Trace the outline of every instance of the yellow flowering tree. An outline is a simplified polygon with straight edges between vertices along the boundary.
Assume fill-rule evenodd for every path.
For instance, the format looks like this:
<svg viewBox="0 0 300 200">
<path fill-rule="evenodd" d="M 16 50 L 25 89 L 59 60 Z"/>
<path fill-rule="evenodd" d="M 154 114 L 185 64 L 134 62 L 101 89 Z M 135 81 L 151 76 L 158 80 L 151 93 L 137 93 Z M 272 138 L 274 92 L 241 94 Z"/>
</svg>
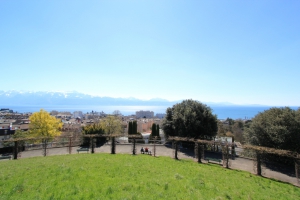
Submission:
<svg viewBox="0 0 300 200">
<path fill-rule="evenodd" d="M 53 137 L 61 135 L 61 130 L 63 123 L 58 119 L 57 119 L 49 114 L 49 113 L 42 109 L 38 112 L 36 112 L 31 115 L 29 119 L 30 119 L 29 130 L 31 136 L 32 136 Z"/>
</svg>

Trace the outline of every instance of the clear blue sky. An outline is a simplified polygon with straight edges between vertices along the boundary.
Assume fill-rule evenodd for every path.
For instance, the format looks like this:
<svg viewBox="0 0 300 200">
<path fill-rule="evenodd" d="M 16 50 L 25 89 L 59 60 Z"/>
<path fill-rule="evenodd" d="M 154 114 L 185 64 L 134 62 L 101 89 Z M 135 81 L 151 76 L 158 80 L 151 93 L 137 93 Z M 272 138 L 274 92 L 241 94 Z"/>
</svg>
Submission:
<svg viewBox="0 0 300 200">
<path fill-rule="evenodd" d="M 300 1 L 294 0 L 222 1 L 218 0 L 200 1 L 159 0 L 81 1 L 62 1 L 0 0 L 0 54 L 1 90 L 52 91 L 76 91 L 100 96 L 123 97 L 134 97 L 142 99 L 161 98 L 170 100 L 191 99 L 207 102 L 229 102 L 237 104 L 257 104 L 287 106 L 300 106 Z"/>
</svg>

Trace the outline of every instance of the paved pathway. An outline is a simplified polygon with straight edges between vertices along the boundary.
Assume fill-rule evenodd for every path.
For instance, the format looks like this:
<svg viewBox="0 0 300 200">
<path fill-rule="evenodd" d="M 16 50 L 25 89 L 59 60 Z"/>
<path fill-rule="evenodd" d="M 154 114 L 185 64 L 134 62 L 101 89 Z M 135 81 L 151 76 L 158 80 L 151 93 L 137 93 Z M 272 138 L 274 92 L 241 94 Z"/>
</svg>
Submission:
<svg viewBox="0 0 300 200">
<path fill-rule="evenodd" d="M 273 178 L 281 181 L 286 182 L 297 185 L 297 180 L 295 176 L 295 173 L 293 168 L 288 169 L 284 169 L 284 170 L 279 167 L 272 169 L 263 166 L 262 172 L 264 177 Z M 231 160 L 231 164 L 230 168 L 233 169 L 248 171 L 255 174 L 253 166 L 253 161 L 249 159 L 243 158 L 236 158 L 235 160 Z M 165 156 L 174 157 L 174 150 L 170 147 L 162 145 L 156 145 L 156 156 Z M 120 144 L 116 146 L 116 153 L 127 154 L 132 154 L 132 144 Z M 186 149 L 181 149 L 178 153 L 178 159 L 193 159 L 195 160 L 193 151 Z M 54 148 L 47 150 L 47 155 L 51 156 L 52 155 L 60 155 L 69 154 L 68 148 Z M 25 151 L 21 153 L 21 158 L 35 157 L 39 156 L 43 156 L 42 151 L 40 150 L 32 150 L 30 151 Z M 95 148 L 95 153 L 111 153 L 111 146 L 108 144 L 103 145 L 103 146 Z M 153 155 L 153 146 L 148 144 L 149 145 L 143 144 L 136 144 L 137 154 L 140 154 L 141 147 L 146 147 L 150 148 Z M 76 149 L 79 147 L 73 147 L 72 152 L 73 154 L 77 153 Z M 80 153 L 85 153 L 84 151 Z"/>
</svg>

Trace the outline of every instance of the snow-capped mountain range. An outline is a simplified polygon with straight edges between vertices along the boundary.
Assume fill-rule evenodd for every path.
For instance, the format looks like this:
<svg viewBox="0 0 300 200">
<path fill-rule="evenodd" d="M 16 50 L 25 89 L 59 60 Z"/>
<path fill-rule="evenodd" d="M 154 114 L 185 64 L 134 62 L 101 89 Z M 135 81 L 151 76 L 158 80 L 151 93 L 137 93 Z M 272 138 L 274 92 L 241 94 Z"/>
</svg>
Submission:
<svg viewBox="0 0 300 200">
<path fill-rule="evenodd" d="M 129 106 L 144 105 L 165 105 L 170 106 L 178 102 L 176 101 L 172 102 L 167 100 L 157 98 L 148 100 L 142 100 L 130 97 L 131 98 L 120 98 L 104 97 L 89 95 L 74 91 L 70 92 L 56 92 L 40 91 L 36 92 L 26 91 L 17 91 L 13 90 L 9 91 L 0 91 L 0 105 L 108 105 L 106 106 L 115 105 Z"/>
<path fill-rule="evenodd" d="M 44 91 L 18 91 L 14 90 L 6 91 L 0 90 L 0 105 L 6 105 L 4 106 L 15 105 L 36 105 L 34 106 L 43 105 L 90 105 L 113 106 L 172 106 L 177 103 L 179 103 L 183 100 L 173 101 L 169 101 L 164 99 L 158 98 L 147 100 L 143 100 L 131 97 L 129 98 L 121 98 L 105 97 L 95 96 L 74 91 L 68 92 Z M 211 106 L 238 106 L 238 105 L 226 102 L 201 102 Z"/>
</svg>

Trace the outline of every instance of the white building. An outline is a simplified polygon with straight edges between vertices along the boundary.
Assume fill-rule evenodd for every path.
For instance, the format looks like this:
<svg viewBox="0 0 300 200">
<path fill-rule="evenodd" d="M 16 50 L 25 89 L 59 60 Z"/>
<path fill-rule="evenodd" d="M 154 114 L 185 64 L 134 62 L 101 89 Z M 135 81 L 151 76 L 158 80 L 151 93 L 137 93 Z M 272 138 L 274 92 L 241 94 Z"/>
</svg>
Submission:
<svg viewBox="0 0 300 200">
<path fill-rule="evenodd" d="M 164 118 L 166 114 L 164 113 L 158 113 L 154 116 L 156 116 L 156 118 L 160 118 L 160 119 Z"/>
<path fill-rule="evenodd" d="M 73 114 L 72 118 L 76 118 L 75 119 L 79 117 L 80 118 L 82 119 L 83 118 L 83 114 L 82 111 L 74 111 Z"/>
<path fill-rule="evenodd" d="M 140 110 L 142 111 L 136 111 L 136 118 L 153 118 L 154 116 L 154 112 L 152 111 L 144 111 Z"/>
</svg>

